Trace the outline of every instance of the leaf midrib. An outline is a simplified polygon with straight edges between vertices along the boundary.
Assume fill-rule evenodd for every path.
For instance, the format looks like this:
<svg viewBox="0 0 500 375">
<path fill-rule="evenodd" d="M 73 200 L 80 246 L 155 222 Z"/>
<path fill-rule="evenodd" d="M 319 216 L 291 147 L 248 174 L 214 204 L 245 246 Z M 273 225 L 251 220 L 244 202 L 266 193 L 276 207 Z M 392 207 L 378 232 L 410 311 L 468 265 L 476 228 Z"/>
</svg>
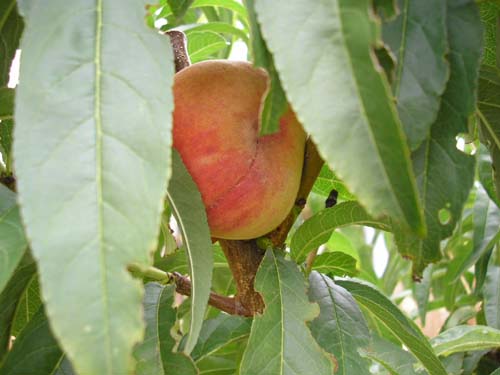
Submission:
<svg viewBox="0 0 500 375">
<path fill-rule="evenodd" d="M 94 113 L 96 136 L 96 188 L 98 216 L 97 223 L 97 230 L 101 279 L 101 295 L 103 312 L 103 316 L 105 320 L 104 329 L 104 335 L 105 360 L 108 374 L 113 375 L 112 347 L 110 333 L 109 299 L 108 294 L 107 261 L 104 243 L 104 226 L 103 219 L 104 211 L 103 188 L 103 170 L 103 144 L 103 132 L 102 119 L 101 96 L 102 56 L 101 58 L 103 19 L 103 0 L 96 0 L 96 30 L 95 28 L 96 40 L 94 54 L 95 76 L 95 90 Z"/>
</svg>

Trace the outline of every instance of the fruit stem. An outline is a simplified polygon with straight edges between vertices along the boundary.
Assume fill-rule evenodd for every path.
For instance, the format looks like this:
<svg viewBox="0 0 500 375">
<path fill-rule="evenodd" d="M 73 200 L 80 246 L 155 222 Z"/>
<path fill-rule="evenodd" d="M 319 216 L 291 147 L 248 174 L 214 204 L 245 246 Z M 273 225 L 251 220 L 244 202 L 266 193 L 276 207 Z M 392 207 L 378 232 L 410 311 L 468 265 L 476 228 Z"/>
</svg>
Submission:
<svg viewBox="0 0 500 375">
<path fill-rule="evenodd" d="M 174 56 L 175 69 L 177 73 L 178 72 L 183 69 L 191 65 L 190 59 L 187 50 L 187 39 L 185 35 L 182 31 L 175 30 L 171 30 L 166 32 L 170 39 L 171 44 L 173 48 Z"/>
</svg>

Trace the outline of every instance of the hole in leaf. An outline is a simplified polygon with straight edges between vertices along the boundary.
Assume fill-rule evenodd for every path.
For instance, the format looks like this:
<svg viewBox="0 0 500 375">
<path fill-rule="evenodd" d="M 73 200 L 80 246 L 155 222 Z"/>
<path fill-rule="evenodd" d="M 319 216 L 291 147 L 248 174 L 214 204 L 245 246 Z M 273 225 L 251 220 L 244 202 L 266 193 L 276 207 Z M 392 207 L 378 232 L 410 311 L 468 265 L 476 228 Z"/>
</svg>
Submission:
<svg viewBox="0 0 500 375">
<path fill-rule="evenodd" d="M 446 225 L 450 223 L 452 215 L 451 214 L 450 210 L 447 208 L 443 208 L 438 211 L 438 218 L 441 225 Z M 448 202 L 447 207 L 449 204 Z"/>
<path fill-rule="evenodd" d="M 470 134 L 466 133 L 461 133 L 456 136 L 456 148 L 462 152 L 468 155 L 473 155 L 476 153 L 477 149 L 476 145 L 473 138 Z"/>
</svg>

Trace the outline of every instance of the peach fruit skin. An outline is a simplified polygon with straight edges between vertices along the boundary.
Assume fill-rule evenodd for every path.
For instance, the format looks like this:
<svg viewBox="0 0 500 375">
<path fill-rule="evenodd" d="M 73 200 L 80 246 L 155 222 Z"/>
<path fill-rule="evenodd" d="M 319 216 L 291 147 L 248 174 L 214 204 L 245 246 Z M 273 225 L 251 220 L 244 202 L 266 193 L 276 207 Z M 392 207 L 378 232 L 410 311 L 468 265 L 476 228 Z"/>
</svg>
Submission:
<svg viewBox="0 0 500 375">
<path fill-rule="evenodd" d="M 188 170 L 199 188 L 206 209 L 211 235 L 217 238 L 242 240 L 260 237 L 276 228 L 285 218 L 293 206 L 300 183 L 306 135 L 290 108 L 280 119 L 280 132 L 259 138 L 259 110 L 267 85 L 267 73 L 262 69 L 253 68 L 251 63 L 222 60 L 212 60 L 195 64 L 177 73 L 174 80 L 174 109 L 173 146 L 180 154 Z"/>
</svg>

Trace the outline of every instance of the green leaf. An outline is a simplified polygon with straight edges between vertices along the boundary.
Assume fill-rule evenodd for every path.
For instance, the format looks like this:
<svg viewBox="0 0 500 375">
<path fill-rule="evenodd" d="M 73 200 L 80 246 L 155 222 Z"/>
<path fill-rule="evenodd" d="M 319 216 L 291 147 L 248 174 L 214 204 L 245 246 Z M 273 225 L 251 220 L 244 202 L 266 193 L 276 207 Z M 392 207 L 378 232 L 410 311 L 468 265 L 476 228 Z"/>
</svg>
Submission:
<svg viewBox="0 0 500 375">
<path fill-rule="evenodd" d="M 388 84 L 381 68 L 374 63 L 372 46 L 380 42 L 378 25 L 373 22 L 370 0 L 353 1 L 347 0 L 310 1 L 306 0 L 257 1 L 256 9 L 261 28 L 269 49 L 273 54 L 275 63 L 288 98 L 301 123 L 314 140 L 322 156 L 335 173 L 359 199 L 369 213 L 376 216 L 384 214 L 406 223 L 417 233 L 425 234 L 425 226 L 410 162 L 409 153 Z"/>
<path fill-rule="evenodd" d="M 57 341 L 53 336 L 49 326 L 49 322 L 43 310 L 42 306 L 38 311 L 22 332 L 16 339 L 13 347 L 0 368 L 1 375 L 23 375 L 27 374 L 34 375 L 41 375 L 54 374 L 62 361 L 64 354 L 59 347 Z"/>
<path fill-rule="evenodd" d="M 397 0 L 401 14 L 393 21 L 383 25 L 383 37 L 397 57 L 397 66 L 393 89 L 397 104 L 398 112 L 404 127 L 411 150 L 415 149 L 429 134 L 431 126 L 436 119 L 440 105 L 442 95 L 445 89 L 449 74 L 449 66 L 445 58 L 448 51 L 446 23 L 446 1 L 424 0 L 415 1 L 407 0 Z"/>
<path fill-rule="evenodd" d="M 498 19 L 500 11 L 500 3 L 492 1 L 484 1 L 479 4 L 479 6 L 482 22 L 484 26 L 484 40 L 485 44 L 484 49 L 483 63 L 492 66 L 497 66 L 497 39 Z"/>
<path fill-rule="evenodd" d="M 255 290 L 261 293 L 266 306 L 262 315 L 258 315 L 254 318 L 250 335 L 240 368 L 240 375 L 259 374 L 329 374 L 333 373 L 332 363 L 315 341 L 305 323 L 315 318 L 319 312 L 318 305 L 309 303 L 306 292 L 306 282 L 295 263 L 285 260 L 283 256 L 268 249 L 263 259 L 255 278 Z"/>
<path fill-rule="evenodd" d="M 16 194 L 0 183 L 0 292 L 3 290 L 16 268 L 24 254 L 28 245 L 24 232 L 23 224 L 22 224 L 18 207 L 16 201 Z"/>
<path fill-rule="evenodd" d="M 17 303 L 15 316 L 13 318 L 10 332 L 11 336 L 17 337 L 27 324 L 31 320 L 42 304 L 39 284 L 37 275 L 35 272 L 26 286 Z"/>
<path fill-rule="evenodd" d="M 230 375 L 239 374 L 238 370 L 242 354 L 246 346 L 246 340 L 242 340 L 231 342 L 209 356 L 204 358 L 197 362 L 197 365 L 200 370 L 200 375 L 210 374 L 211 375 Z"/>
<path fill-rule="evenodd" d="M 324 253 L 317 256 L 315 258 L 312 269 L 316 271 L 327 275 L 331 277 L 336 276 L 353 276 L 357 274 L 356 265 L 356 259 L 347 254 L 340 252 L 327 252 L 329 253 Z"/>
<path fill-rule="evenodd" d="M 14 90 L 6 87 L 0 88 L 0 150 L 2 158 L 6 166 L 7 172 L 11 172 L 12 168 L 11 148 L 12 144 L 13 119 L 14 105 Z"/>
<path fill-rule="evenodd" d="M 33 252 L 39 266 L 40 280 L 51 328 L 78 373 L 112 375 L 129 373 L 135 367 L 131 356 L 133 345 L 142 339 L 144 325 L 141 314 L 142 284 L 129 275 L 125 268 L 131 263 L 149 265 L 157 239 L 167 181 L 170 174 L 169 161 L 171 139 L 170 128 L 173 103 L 171 89 L 174 70 L 169 41 L 146 26 L 144 20 L 144 2 L 125 0 L 117 7 L 114 1 L 100 0 L 93 4 L 83 0 L 73 1 L 70 6 L 63 0 L 32 3 L 29 21 L 22 40 L 21 80 L 16 93 L 16 118 L 14 154 L 21 211 Z"/>
<path fill-rule="evenodd" d="M 28 251 L 24 256 L 7 285 L 0 294 L 0 363 L 7 352 L 8 351 L 9 343 L 11 339 L 14 319 L 21 301 L 21 297 L 25 292 L 30 282 L 33 278 L 36 272 L 36 268 L 35 263 Z"/>
<path fill-rule="evenodd" d="M 496 205 L 500 207 L 500 200 L 496 192 L 497 190 L 495 186 L 494 176 L 494 172 L 492 166 L 492 160 L 487 148 L 483 144 L 479 144 L 477 153 L 478 167 L 478 176 L 481 183 L 483 187 L 487 192 L 490 199 L 494 201 Z"/>
<path fill-rule="evenodd" d="M 489 261 L 486 276 L 482 290 L 484 299 L 483 306 L 485 316 L 488 326 L 493 328 L 500 329 L 500 266 L 495 256 L 492 256 Z"/>
<path fill-rule="evenodd" d="M 487 326 L 467 326 L 456 326 L 442 333 L 431 340 L 432 345 L 436 354 L 440 356 L 447 356 L 454 353 L 496 348 L 500 346 L 500 330 L 495 329 Z"/>
<path fill-rule="evenodd" d="M 188 34 L 188 51 L 192 64 L 206 59 L 211 55 L 217 52 L 226 47 L 226 40 L 220 35 L 211 31 L 205 31 L 203 32 L 192 32 Z"/>
<path fill-rule="evenodd" d="M 426 372 L 414 370 L 417 363 L 417 360 L 412 354 L 389 341 L 383 339 L 377 336 L 374 336 L 372 344 L 368 351 L 362 350 L 362 355 L 380 364 L 392 375 L 422 375 Z"/>
<path fill-rule="evenodd" d="M 393 19 L 396 15 L 398 15 L 400 11 L 398 8 L 397 4 L 397 0 L 375 0 L 373 1 L 375 9 L 378 15 L 379 15 L 385 20 L 389 20 Z"/>
<path fill-rule="evenodd" d="M 353 200 L 357 199 L 347 190 L 347 188 L 343 182 L 337 178 L 327 165 L 323 165 L 319 175 L 314 183 L 312 191 L 323 196 L 328 197 L 332 190 L 336 190 L 338 193 L 338 198 L 345 200 Z"/>
<path fill-rule="evenodd" d="M 182 18 L 185 14 L 193 2 L 193 0 L 167 0 L 167 2 L 174 15 L 177 19 L 182 19 Z"/>
<path fill-rule="evenodd" d="M 241 3 L 236 0 L 194 0 L 189 8 L 193 9 L 197 8 L 214 7 L 218 7 L 230 10 L 237 14 L 240 18 L 243 23 L 247 23 L 247 11 L 245 7 Z M 173 14 L 172 10 L 169 6 L 165 6 L 160 15 L 165 18 Z"/>
<path fill-rule="evenodd" d="M 476 198 L 473 209 L 473 251 L 465 259 L 461 265 L 455 277 L 454 283 L 457 282 L 459 277 L 472 266 L 497 243 L 500 236 L 500 209 L 489 197 L 486 191 L 479 185 L 476 190 Z"/>
<path fill-rule="evenodd" d="M 216 318 L 204 321 L 204 323 L 197 343 L 191 354 L 194 360 L 198 362 L 204 358 L 209 356 L 230 343 L 249 336 L 252 319 L 237 316 L 233 316 L 221 313 Z"/>
<path fill-rule="evenodd" d="M 328 241 L 334 229 L 344 226 L 353 224 L 369 226 L 388 231 L 391 229 L 390 223 L 386 219 L 378 220 L 373 219 L 356 201 L 351 201 L 338 204 L 330 208 L 325 209 L 312 216 L 301 225 L 293 235 L 290 246 L 292 258 L 298 263 L 304 261 L 308 253 Z"/>
<path fill-rule="evenodd" d="M 144 306 L 144 315 L 146 326 L 144 341 L 135 348 L 134 355 L 137 361 L 136 371 L 137 375 L 176 374 L 198 374 L 197 370 L 191 358 L 183 353 L 174 353 L 173 350 L 176 343 L 174 339 L 171 335 L 171 330 L 176 321 L 176 309 L 173 309 L 175 286 L 163 286 L 157 283 L 149 283 L 145 285 Z"/>
<path fill-rule="evenodd" d="M 255 10 L 255 4 L 254 0 L 243 0 L 247 10 L 250 23 L 251 39 L 251 51 L 253 58 L 254 66 L 266 69 L 269 75 L 268 88 L 266 95 L 260 110 L 260 135 L 266 135 L 276 133 L 280 128 L 279 118 L 286 112 L 288 105 L 287 100 L 274 64 L 273 58 L 268 49 L 262 35 Z"/>
<path fill-rule="evenodd" d="M 419 330 L 413 322 L 409 319 L 387 298 L 373 287 L 358 281 L 342 280 L 338 280 L 337 284 L 348 290 L 356 300 L 360 306 L 364 307 L 372 313 L 377 319 L 384 326 L 407 347 L 410 351 L 422 364 L 428 371 L 430 375 L 447 375 L 446 371 L 424 335 Z"/>
<path fill-rule="evenodd" d="M 490 375 L 500 375 L 500 368 L 498 368 L 498 369 L 491 373 Z"/>
<path fill-rule="evenodd" d="M 343 288 L 337 285 L 328 277 L 317 272 L 312 272 L 309 277 L 309 299 L 313 302 L 317 302 L 320 307 L 320 315 L 310 323 L 311 333 L 322 348 L 335 356 L 338 368 L 335 373 L 347 375 L 354 374 L 358 375 L 369 374 L 370 362 L 360 356 L 358 351 L 369 346 L 371 337 L 364 318 L 357 304 L 351 295 Z"/>
<path fill-rule="evenodd" d="M 497 171 L 500 170 L 500 79 L 500 75 L 498 69 L 483 65 L 480 72 L 478 92 L 477 111 L 480 126 L 479 127 L 482 142 L 486 145 L 491 155 L 493 170 L 493 175 L 497 199 L 500 199 L 500 177 Z"/>
<path fill-rule="evenodd" d="M 425 212 L 428 234 L 425 239 L 421 239 L 404 230 L 396 229 L 395 234 L 399 249 L 402 255 L 413 260 L 413 272 L 416 277 L 420 276 L 426 265 L 441 260 L 440 241 L 451 235 L 460 218 L 462 209 L 473 183 L 475 157 L 464 154 L 455 147 L 457 134 L 468 132 L 468 119 L 474 113 L 477 75 L 481 53 L 482 37 L 482 28 L 477 8 L 473 0 L 449 0 L 447 10 L 448 17 L 447 26 L 450 47 L 451 51 L 449 57 L 451 73 L 448 85 L 442 99 L 440 108 L 436 122 L 432 125 L 430 134 L 412 155 L 414 169 Z"/>
<path fill-rule="evenodd" d="M 433 265 L 430 265 L 424 270 L 422 280 L 413 284 L 413 294 L 417 303 L 420 320 L 422 325 L 425 326 L 431 287 L 432 283 Z"/>
<path fill-rule="evenodd" d="M 211 248 L 211 239 L 204 205 L 197 187 L 185 167 L 179 154 L 174 150 L 172 154 L 173 158 L 173 174 L 168 189 L 168 197 L 171 207 L 183 236 L 188 262 L 192 285 L 191 300 L 191 315 L 190 332 L 184 349 L 185 353 L 190 353 L 195 345 L 201 328 L 210 292 L 213 266 L 213 254 Z"/>
<path fill-rule="evenodd" d="M 184 31 L 188 38 L 191 33 L 198 32 L 210 31 L 216 33 L 226 34 L 237 37 L 247 43 L 249 38 L 246 32 L 242 30 L 224 22 L 210 22 L 202 24 L 187 25 L 178 28 L 183 31 Z"/>
<path fill-rule="evenodd" d="M 0 86 L 6 86 L 9 81 L 9 75 L 11 64 L 19 44 L 19 40 L 22 33 L 24 24 L 22 19 L 17 12 L 16 0 L 3 0 L 0 6 Z"/>
</svg>

